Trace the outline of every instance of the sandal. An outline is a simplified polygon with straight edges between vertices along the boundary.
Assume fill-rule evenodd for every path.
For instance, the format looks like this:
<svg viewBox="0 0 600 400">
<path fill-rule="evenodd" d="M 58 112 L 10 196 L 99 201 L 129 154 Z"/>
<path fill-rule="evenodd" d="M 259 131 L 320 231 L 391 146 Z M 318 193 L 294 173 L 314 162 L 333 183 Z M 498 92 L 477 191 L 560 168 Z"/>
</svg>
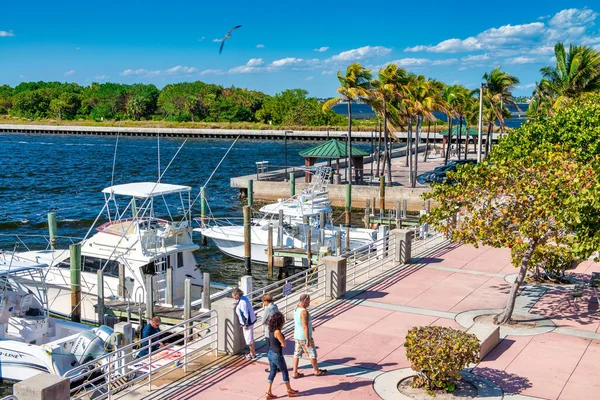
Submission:
<svg viewBox="0 0 600 400">
<path fill-rule="evenodd" d="M 299 373 L 293 375 L 294 380 L 295 379 L 299 379 L 305 376 L 304 375 L 304 374 L 300 372 L 297 372 Z"/>
<path fill-rule="evenodd" d="M 296 397 L 299 393 L 299 391 L 297 390 L 289 390 L 291 391 L 287 391 L 287 396 L 290 397 Z"/>
<path fill-rule="evenodd" d="M 327 374 L 327 370 L 325 369 L 319 369 L 315 374 L 315 376 L 322 376 L 326 374 Z"/>
<path fill-rule="evenodd" d="M 267 391 L 265 399 L 267 399 L 268 400 L 277 398 L 277 396 L 272 393 L 268 393 Z"/>
</svg>

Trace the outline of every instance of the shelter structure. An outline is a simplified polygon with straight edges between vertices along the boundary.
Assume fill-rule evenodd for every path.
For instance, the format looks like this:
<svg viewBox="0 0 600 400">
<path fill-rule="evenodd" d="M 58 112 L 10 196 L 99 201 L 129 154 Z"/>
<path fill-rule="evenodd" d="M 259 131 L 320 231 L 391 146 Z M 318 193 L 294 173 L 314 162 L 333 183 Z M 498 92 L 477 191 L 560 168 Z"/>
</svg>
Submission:
<svg viewBox="0 0 600 400">
<path fill-rule="evenodd" d="M 346 159 L 348 155 L 347 152 L 347 144 L 336 139 L 331 139 L 317 146 L 304 150 L 299 153 L 305 160 L 305 166 L 310 167 L 315 165 L 317 159 L 327 159 L 331 165 L 332 160 L 336 159 L 336 170 L 338 175 L 340 172 L 340 159 Z M 370 155 L 362 150 L 352 147 L 352 163 L 354 167 L 355 181 L 363 182 L 364 177 L 364 157 Z M 305 182 L 311 182 L 311 174 L 305 174 Z"/>
<path fill-rule="evenodd" d="M 473 128 L 467 127 L 466 124 L 461 125 L 454 125 L 452 129 L 452 135 L 449 139 L 448 129 L 440 132 L 440 135 L 443 136 L 443 145 L 444 153 L 447 146 L 452 143 L 452 137 L 454 137 L 458 138 L 459 132 L 461 137 L 465 139 L 465 146 L 468 145 L 469 140 L 473 139 L 473 143 L 475 144 L 477 140 L 478 130 Z"/>
</svg>

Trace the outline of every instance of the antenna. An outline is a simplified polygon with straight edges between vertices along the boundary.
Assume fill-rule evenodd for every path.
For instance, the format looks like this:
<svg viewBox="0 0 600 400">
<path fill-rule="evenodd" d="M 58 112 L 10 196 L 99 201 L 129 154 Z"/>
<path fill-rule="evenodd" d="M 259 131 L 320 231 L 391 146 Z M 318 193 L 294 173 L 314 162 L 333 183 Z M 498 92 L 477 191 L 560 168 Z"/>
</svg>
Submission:
<svg viewBox="0 0 600 400">
<path fill-rule="evenodd" d="M 158 159 L 158 183 L 160 183 L 161 175 L 161 171 L 160 160 L 161 162 L 160 153 L 160 125 L 159 125 L 157 133 L 157 137 Z"/>
<path fill-rule="evenodd" d="M 114 176 L 115 172 L 116 158 L 119 140 L 119 136 L 120 132 L 121 122 L 119 124 L 119 129 L 117 129 L 117 135 L 114 153 L 113 160 L 112 170 L 111 177 L 111 188 L 113 187 L 114 183 Z M 112 192 L 111 195 L 112 197 Z"/>
</svg>

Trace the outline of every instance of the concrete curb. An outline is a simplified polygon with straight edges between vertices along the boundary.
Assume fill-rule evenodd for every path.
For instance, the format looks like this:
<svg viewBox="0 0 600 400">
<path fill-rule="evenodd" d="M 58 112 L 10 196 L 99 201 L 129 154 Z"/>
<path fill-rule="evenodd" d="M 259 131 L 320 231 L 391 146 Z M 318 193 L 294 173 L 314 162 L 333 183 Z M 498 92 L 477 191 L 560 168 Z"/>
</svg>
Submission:
<svg viewBox="0 0 600 400">
<path fill-rule="evenodd" d="M 513 328 L 506 326 L 500 326 L 500 336 L 505 337 L 509 335 L 514 336 L 529 336 L 545 334 L 554 330 L 556 326 L 551 320 L 545 317 L 538 315 L 527 313 L 524 314 L 515 312 L 513 315 L 530 319 L 536 321 L 536 327 L 530 328 Z M 503 311 L 501 309 L 484 309 L 480 310 L 474 310 L 461 313 L 455 317 L 455 321 L 462 326 L 468 329 L 475 323 L 474 321 L 476 317 L 489 314 L 497 314 Z"/>
<path fill-rule="evenodd" d="M 411 400 L 411 397 L 402 394 L 398 391 L 397 386 L 400 381 L 415 375 L 415 372 L 410 368 L 403 368 L 382 374 L 375 378 L 373 386 L 376 393 L 384 400 Z M 478 389 L 478 397 L 485 398 L 491 400 L 503 400 L 503 392 L 501 388 L 491 381 L 466 371 L 459 372 L 464 380 L 470 383 Z"/>
</svg>

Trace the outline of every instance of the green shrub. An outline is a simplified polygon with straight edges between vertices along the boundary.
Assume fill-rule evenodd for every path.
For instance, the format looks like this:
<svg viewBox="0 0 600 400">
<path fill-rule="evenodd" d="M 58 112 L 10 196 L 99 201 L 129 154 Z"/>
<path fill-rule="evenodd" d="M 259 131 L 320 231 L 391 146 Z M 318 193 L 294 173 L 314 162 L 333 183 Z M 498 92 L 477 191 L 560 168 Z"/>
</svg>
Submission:
<svg viewBox="0 0 600 400">
<path fill-rule="evenodd" d="M 471 363 L 479 362 L 479 341 L 475 335 L 465 333 L 461 331 L 449 328 L 437 326 L 413 327 L 407 334 L 405 343 L 407 359 L 411 362 L 411 368 L 418 373 L 413 380 L 411 386 L 416 388 L 423 387 L 433 396 L 433 389 L 443 389 L 451 393 L 455 388 L 455 380 L 460 380 L 459 372 Z"/>
</svg>

